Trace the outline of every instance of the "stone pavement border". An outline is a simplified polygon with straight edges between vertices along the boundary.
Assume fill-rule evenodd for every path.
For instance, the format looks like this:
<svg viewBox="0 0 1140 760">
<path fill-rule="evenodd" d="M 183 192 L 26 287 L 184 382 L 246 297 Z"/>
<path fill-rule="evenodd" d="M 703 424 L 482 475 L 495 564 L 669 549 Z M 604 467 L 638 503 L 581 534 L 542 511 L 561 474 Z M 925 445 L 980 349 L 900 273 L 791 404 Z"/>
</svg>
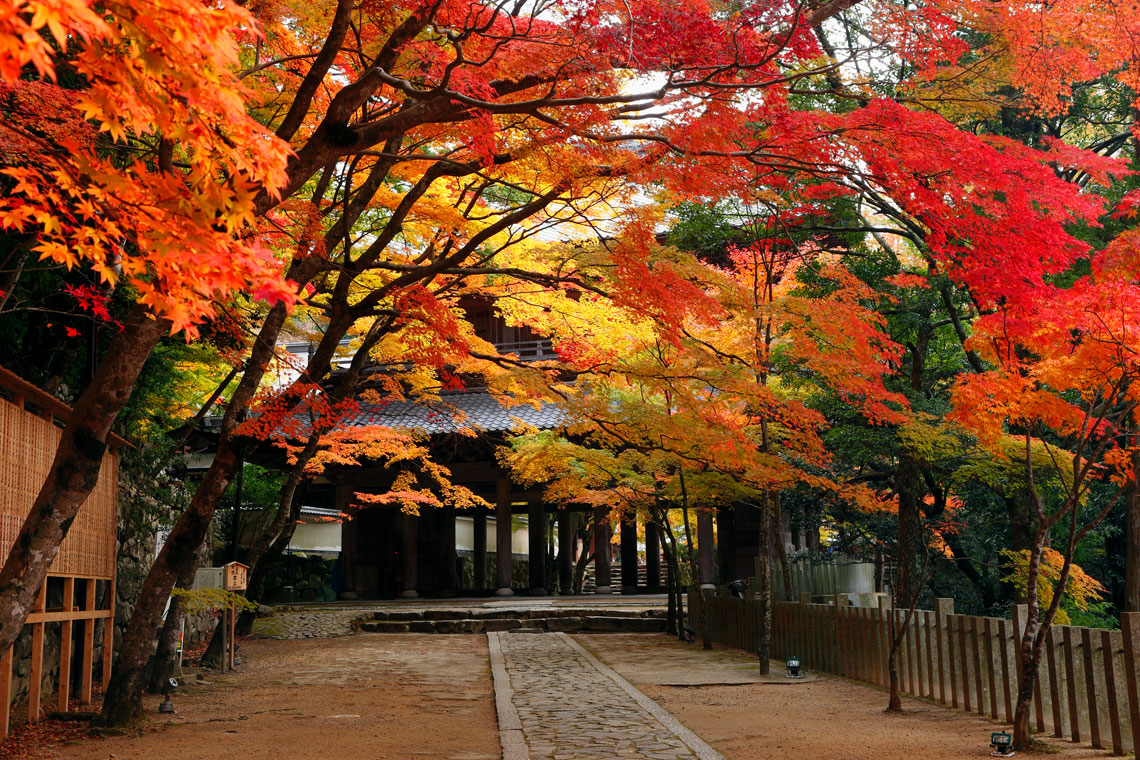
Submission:
<svg viewBox="0 0 1140 760">
<path fill-rule="evenodd" d="M 493 686 L 502 752 L 502 760 L 530 760 L 530 754 L 524 738 L 520 719 L 512 700 L 513 692 L 506 669 L 500 642 L 500 632 L 487 633 L 489 656 L 493 680 Z"/>
<path fill-rule="evenodd" d="M 565 633 L 556 633 L 552 635 L 561 636 L 567 644 L 626 693 L 640 706 L 652 715 L 691 749 L 700 760 L 725 760 L 725 758 L 681 723 L 671 714 L 617 673 L 598 659 L 586 649 Z"/>
<path fill-rule="evenodd" d="M 530 760 L 530 752 L 525 740 L 519 715 L 513 703 L 513 689 L 506 668 L 500 637 L 505 634 L 490 632 L 487 636 L 503 760 Z M 561 632 L 529 635 L 559 636 L 571 649 L 628 695 L 635 703 L 659 721 L 663 727 L 672 733 L 701 760 L 725 760 L 724 757 L 682 724 L 677 719 L 566 634 Z"/>
</svg>

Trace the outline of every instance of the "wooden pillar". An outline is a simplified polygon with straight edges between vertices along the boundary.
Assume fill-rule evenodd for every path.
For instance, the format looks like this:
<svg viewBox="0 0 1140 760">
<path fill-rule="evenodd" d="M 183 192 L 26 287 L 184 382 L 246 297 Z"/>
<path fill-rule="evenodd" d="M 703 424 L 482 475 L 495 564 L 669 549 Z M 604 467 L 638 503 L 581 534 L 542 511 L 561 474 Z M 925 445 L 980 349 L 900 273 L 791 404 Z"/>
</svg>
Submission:
<svg viewBox="0 0 1140 760">
<path fill-rule="evenodd" d="M 341 570 L 341 593 L 358 591 L 357 584 L 357 551 L 358 519 L 350 519 L 342 521 L 342 550 L 340 558 Z M 344 513 L 351 513 L 351 489 L 344 486 L 338 486 L 336 492 L 338 508 Z"/>
<path fill-rule="evenodd" d="M 496 596 L 513 596 L 512 528 L 511 484 L 507 478 L 499 478 L 497 482 L 496 514 Z"/>
<path fill-rule="evenodd" d="M 455 595 L 459 585 L 459 581 L 456 564 L 456 515 L 454 506 L 445 505 L 439 508 L 441 529 L 440 534 L 439 565 L 440 591 L 442 596 L 451 597 Z"/>
<path fill-rule="evenodd" d="M 73 621 L 67 620 L 61 623 L 60 657 L 59 666 L 59 680 L 57 692 L 57 711 L 67 713 L 71 680 L 70 673 L 71 669 L 72 649 Z M 64 612 L 73 612 L 75 608 L 74 603 L 74 592 L 75 580 L 72 576 L 64 579 L 63 603 L 62 608 Z"/>
<path fill-rule="evenodd" d="M 103 653 L 101 686 L 103 691 L 106 692 L 111 676 L 114 651 L 114 620 L 117 597 L 116 580 L 113 578 L 108 581 L 108 606 L 109 614 L 104 623 Z"/>
<path fill-rule="evenodd" d="M 716 537 L 719 578 L 720 584 L 728 584 L 736 579 L 735 534 L 734 513 L 731 507 L 719 507 L 716 512 Z"/>
<path fill-rule="evenodd" d="M 595 593 L 602 594 L 612 593 L 611 578 L 610 532 L 609 511 L 603 507 L 595 510 L 594 542 L 595 580 L 596 588 Z"/>
<path fill-rule="evenodd" d="M 575 515 L 569 508 L 564 508 L 558 514 L 557 526 L 558 534 L 558 549 L 557 556 L 559 591 L 561 595 L 572 595 L 573 588 L 574 546 L 576 542 L 575 527 Z"/>
<path fill-rule="evenodd" d="M 401 567 L 403 580 L 403 587 L 399 595 L 404 598 L 415 598 L 419 596 L 418 589 L 418 524 L 420 518 L 416 515 L 404 513 L 402 519 Z"/>
<path fill-rule="evenodd" d="M 7 737 L 9 732 L 10 718 L 11 690 L 13 658 L 13 648 L 9 647 L 0 658 L 0 741 Z"/>
<path fill-rule="evenodd" d="M 97 622 L 94 618 L 84 621 L 82 668 L 80 687 L 80 704 L 85 705 L 90 704 L 92 699 L 94 643 L 94 633 Z M 96 602 L 95 588 L 96 584 L 95 579 L 88 579 L 85 583 L 85 599 L 83 609 L 90 614 L 95 610 Z"/>
<path fill-rule="evenodd" d="M 545 508 L 540 499 L 532 498 L 528 503 L 528 537 L 530 594 L 536 596 L 546 596 L 546 560 L 545 541 L 546 531 Z"/>
<path fill-rule="evenodd" d="M 473 582 L 474 589 L 480 591 L 488 588 L 487 515 L 485 508 L 476 507 L 473 518 L 473 547 L 474 551 Z"/>
<path fill-rule="evenodd" d="M 37 724 L 40 716 L 43 669 L 44 623 L 33 623 L 33 628 L 28 707 L 28 722 Z M 39 590 L 36 600 L 32 612 L 44 612 L 46 604 L 46 578 Z"/>
<path fill-rule="evenodd" d="M 621 594 L 635 594 L 638 590 L 638 564 L 637 525 L 636 516 L 631 514 L 622 517 L 620 524 L 620 554 L 621 576 Z"/>
<path fill-rule="evenodd" d="M 646 582 L 647 590 L 654 592 L 659 591 L 661 586 L 661 560 L 660 529 L 654 521 L 645 523 Z"/>
<path fill-rule="evenodd" d="M 708 509 L 699 509 L 697 513 L 697 536 L 699 583 L 702 588 L 714 588 L 714 555 L 715 551 L 714 538 L 714 529 L 712 515 Z"/>
<path fill-rule="evenodd" d="M 236 611 L 233 605 L 227 610 L 228 620 L 228 637 L 229 643 L 228 666 L 231 671 L 235 669 L 236 641 Z"/>
</svg>

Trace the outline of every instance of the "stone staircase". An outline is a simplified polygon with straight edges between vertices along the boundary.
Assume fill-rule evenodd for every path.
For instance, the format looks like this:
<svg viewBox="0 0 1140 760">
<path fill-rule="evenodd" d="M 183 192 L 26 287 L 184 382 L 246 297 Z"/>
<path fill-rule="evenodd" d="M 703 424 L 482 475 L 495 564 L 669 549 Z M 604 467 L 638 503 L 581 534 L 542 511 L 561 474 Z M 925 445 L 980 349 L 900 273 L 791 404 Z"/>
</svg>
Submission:
<svg viewBox="0 0 1140 760">
<path fill-rule="evenodd" d="M 594 562 L 590 562 L 585 569 L 583 576 L 583 594 L 594 593 L 596 589 L 595 568 Z M 615 562 L 611 569 L 611 588 L 614 593 L 620 593 L 623 586 L 627 585 L 622 577 L 620 562 Z M 636 585 L 641 588 L 645 588 L 647 581 L 646 566 L 639 562 L 638 567 Z"/>
<path fill-rule="evenodd" d="M 552 632 L 566 631 L 641 633 L 654 633 L 665 632 L 664 610 L 650 610 L 642 611 L 568 607 L 533 609 L 481 609 L 403 610 L 377 611 L 358 619 L 357 625 L 361 631 L 375 633 L 432 633 L 449 634 L 506 631 Z"/>
</svg>

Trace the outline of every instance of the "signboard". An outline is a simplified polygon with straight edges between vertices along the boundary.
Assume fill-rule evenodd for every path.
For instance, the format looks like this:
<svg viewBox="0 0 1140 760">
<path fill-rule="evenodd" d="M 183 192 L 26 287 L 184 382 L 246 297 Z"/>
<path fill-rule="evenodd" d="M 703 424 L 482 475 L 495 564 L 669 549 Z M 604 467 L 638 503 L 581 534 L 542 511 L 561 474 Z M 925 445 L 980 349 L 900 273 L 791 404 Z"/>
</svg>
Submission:
<svg viewBox="0 0 1140 760">
<path fill-rule="evenodd" d="M 229 591 L 243 591 L 247 589 L 249 567 L 239 562 L 232 562 L 223 566 L 223 589 Z"/>
</svg>

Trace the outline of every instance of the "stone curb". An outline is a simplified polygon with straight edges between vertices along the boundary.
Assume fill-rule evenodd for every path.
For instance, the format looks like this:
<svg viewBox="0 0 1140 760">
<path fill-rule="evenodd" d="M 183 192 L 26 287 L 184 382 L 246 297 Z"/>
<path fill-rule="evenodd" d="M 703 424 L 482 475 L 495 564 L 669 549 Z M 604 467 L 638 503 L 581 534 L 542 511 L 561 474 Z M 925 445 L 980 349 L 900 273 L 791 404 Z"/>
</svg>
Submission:
<svg viewBox="0 0 1140 760">
<path fill-rule="evenodd" d="M 723 756 L 706 743 L 668 712 L 566 634 L 561 632 L 547 634 L 559 636 L 574 650 L 631 697 L 636 703 L 652 715 L 679 739 L 693 751 L 700 760 L 726 760 Z M 504 760 L 508 759 L 504 750 Z"/>
<path fill-rule="evenodd" d="M 502 752 L 502 760 L 530 760 L 529 750 L 525 742 L 519 717 L 512 700 L 513 692 L 506 669 L 500 641 L 500 632 L 487 632 L 489 655 L 493 680 L 493 686 Z"/>
</svg>

